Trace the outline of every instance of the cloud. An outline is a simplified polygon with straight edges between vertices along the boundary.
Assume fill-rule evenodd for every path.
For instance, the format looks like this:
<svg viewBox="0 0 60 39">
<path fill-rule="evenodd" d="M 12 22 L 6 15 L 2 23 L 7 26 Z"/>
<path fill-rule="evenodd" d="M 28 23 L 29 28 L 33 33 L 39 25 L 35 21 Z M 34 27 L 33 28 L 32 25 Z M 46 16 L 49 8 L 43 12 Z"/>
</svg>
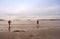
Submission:
<svg viewBox="0 0 60 39">
<path fill-rule="evenodd" d="M 0 5 L 0 15 L 15 16 L 59 16 L 60 14 L 60 5 L 59 0 L 26 0 L 20 1 L 22 0 L 15 0 L 17 1 L 13 0 L 8 0 L 7 2 L 7 0 L 4 2 L 3 0 L 2 3 Z"/>
</svg>

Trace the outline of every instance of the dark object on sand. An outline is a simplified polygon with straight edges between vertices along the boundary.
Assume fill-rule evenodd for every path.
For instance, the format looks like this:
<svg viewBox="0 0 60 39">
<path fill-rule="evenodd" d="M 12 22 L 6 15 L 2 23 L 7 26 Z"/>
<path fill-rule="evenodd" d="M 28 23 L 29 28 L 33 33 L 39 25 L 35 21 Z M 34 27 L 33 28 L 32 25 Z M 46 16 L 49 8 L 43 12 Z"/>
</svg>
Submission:
<svg viewBox="0 0 60 39">
<path fill-rule="evenodd" d="M 29 37 L 34 37 L 34 35 L 29 35 Z"/>
<path fill-rule="evenodd" d="M 26 32 L 23 30 L 15 30 L 12 32 Z"/>
</svg>

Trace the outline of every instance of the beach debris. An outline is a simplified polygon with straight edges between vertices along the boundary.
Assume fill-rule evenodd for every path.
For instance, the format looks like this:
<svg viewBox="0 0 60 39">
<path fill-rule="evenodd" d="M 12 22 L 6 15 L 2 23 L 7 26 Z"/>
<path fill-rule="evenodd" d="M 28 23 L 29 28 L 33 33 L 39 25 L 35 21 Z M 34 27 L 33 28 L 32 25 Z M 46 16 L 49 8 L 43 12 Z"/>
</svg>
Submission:
<svg viewBox="0 0 60 39">
<path fill-rule="evenodd" d="M 34 35 L 29 35 L 29 37 L 34 37 Z"/>
<path fill-rule="evenodd" d="M 15 30 L 12 32 L 26 32 L 23 30 Z"/>
</svg>

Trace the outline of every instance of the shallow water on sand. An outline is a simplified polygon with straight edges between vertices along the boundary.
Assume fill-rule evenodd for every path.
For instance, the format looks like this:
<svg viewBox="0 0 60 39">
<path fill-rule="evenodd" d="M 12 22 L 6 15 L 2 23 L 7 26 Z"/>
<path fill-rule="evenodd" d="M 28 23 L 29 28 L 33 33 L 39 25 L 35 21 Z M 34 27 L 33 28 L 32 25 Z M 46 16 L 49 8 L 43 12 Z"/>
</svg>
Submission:
<svg viewBox="0 0 60 39">
<path fill-rule="evenodd" d="M 12 21 L 11 24 L 11 30 L 17 30 L 15 29 L 25 30 L 29 30 L 36 29 L 37 24 L 36 21 Z M 60 28 L 60 21 L 39 21 L 39 23 L 40 29 L 44 29 L 51 28 Z M 0 21 L 0 31 L 8 31 L 8 22 L 6 21 Z"/>
</svg>

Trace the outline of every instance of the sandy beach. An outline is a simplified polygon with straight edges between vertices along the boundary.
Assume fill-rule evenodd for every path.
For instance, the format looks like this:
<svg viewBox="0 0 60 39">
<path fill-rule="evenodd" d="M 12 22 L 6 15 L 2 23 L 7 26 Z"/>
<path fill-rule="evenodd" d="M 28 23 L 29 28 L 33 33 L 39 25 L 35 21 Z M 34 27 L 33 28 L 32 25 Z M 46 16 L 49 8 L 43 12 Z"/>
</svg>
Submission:
<svg viewBox="0 0 60 39">
<path fill-rule="evenodd" d="M 40 26 L 39 28 L 41 29 L 37 29 L 36 26 L 37 26 L 36 21 L 13 21 L 11 25 L 11 32 L 8 32 L 8 26 L 7 21 L 2 21 L 4 22 L 0 22 L 0 39 L 60 39 L 60 21 L 40 21 L 39 27 Z M 15 30 L 20 30 L 17 32 L 12 32 Z"/>
<path fill-rule="evenodd" d="M 31 30 L 24 32 L 0 32 L 0 39 L 60 39 L 60 28 L 51 28 L 49 29 L 43 29 L 35 30 Z"/>
</svg>

